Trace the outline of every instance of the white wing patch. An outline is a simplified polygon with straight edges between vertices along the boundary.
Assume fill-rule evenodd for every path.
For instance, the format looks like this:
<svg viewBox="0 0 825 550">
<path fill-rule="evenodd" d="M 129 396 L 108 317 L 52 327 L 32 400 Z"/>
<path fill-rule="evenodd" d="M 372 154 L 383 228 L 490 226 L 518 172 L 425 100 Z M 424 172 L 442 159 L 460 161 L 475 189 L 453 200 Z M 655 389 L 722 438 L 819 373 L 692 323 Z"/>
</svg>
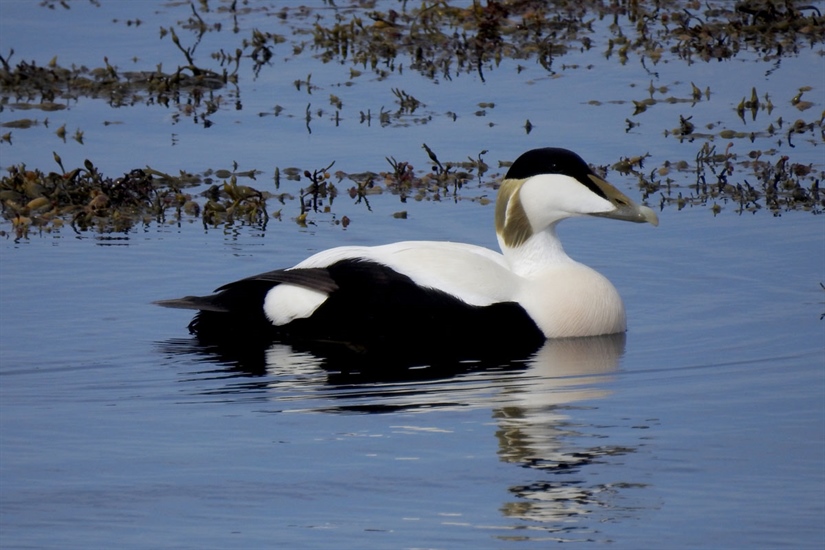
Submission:
<svg viewBox="0 0 825 550">
<path fill-rule="evenodd" d="M 266 295 L 263 308 L 266 316 L 275 326 L 283 326 L 297 319 L 309 318 L 326 300 L 329 296 L 323 292 L 290 284 L 279 284 L 270 290 Z"/>
</svg>

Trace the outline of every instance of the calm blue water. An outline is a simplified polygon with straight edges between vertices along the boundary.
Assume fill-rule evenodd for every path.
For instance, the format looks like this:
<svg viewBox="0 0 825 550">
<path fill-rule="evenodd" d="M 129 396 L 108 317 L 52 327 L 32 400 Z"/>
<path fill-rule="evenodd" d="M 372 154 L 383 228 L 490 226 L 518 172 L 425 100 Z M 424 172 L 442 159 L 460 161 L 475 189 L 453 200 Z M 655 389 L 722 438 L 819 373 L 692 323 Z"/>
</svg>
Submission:
<svg viewBox="0 0 825 550">
<path fill-rule="evenodd" d="M 663 210 L 659 228 L 598 220 L 569 220 L 560 229 L 569 254 L 609 276 L 626 300 L 630 327 L 625 340 L 596 339 L 581 345 L 552 341 L 531 361 L 485 368 L 475 365 L 393 382 L 337 376 L 313 356 L 273 345 L 256 377 L 187 346 L 188 313 L 153 307 L 152 300 L 207 292 L 227 281 L 299 261 L 316 250 L 340 244 L 374 244 L 403 239 L 448 239 L 495 247 L 491 208 L 472 201 L 405 203 L 387 194 L 371 199 L 372 212 L 339 196 L 333 210 L 354 220 L 346 230 L 321 213 L 303 230 L 286 216 L 261 230 L 234 227 L 205 230 L 199 222 L 148 226 L 118 235 L 75 234 L 68 226 L 56 234 L 0 242 L 0 544 L 3 548 L 263 548 L 545 548 L 561 541 L 624 548 L 821 548 L 825 540 L 825 299 L 825 227 L 820 216 L 799 212 L 739 216 L 729 204 L 715 217 L 708 207 Z M 437 115 L 430 124 L 403 128 L 365 128 L 352 118 L 342 127 L 323 120 L 307 135 L 302 118 L 264 122 L 254 114 L 222 112 L 209 132 L 186 121 L 173 127 L 158 110 L 137 107 L 109 112 L 89 102 L 48 117 L 86 128 L 86 145 L 61 142 L 49 127 L 15 132 L 14 144 L 1 146 L 2 162 L 48 167 L 55 149 L 69 165 L 88 157 L 113 172 L 147 164 L 170 170 L 228 167 L 322 166 L 335 157 L 345 169 L 384 169 L 384 155 L 423 160 L 419 143 L 426 141 L 444 158 L 458 159 L 486 148 L 493 163 L 536 145 L 566 143 L 597 164 L 651 149 L 651 166 L 700 147 L 663 138 L 660 129 L 678 125 L 678 107 L 657 104 L 636 133 L 624 134 L 628 105 L 587 106 L 581 100 L 637 98 L 629 83 L 649 84 L 639 67 L 605 62 L 592 69 L 564 73 L 557 79 L 538 79 L 517 102 L 507 100 L 513 88 L 494 72 L 483 86 L 470 76 L 434 86 L 413 77 L 351 87 L 354 114 L 365 105 L 390 104 L 383 84 L 427 91 L 431 110 L 465 109 L 457 124 Z M 158 24 L 174 7 L 138 10 L 147 23 L 139 29 L 107 26 L 114 13 L 132 18 L 119 3 L 51 11 L 5 0 L 0 6 L 0 50 L 45 62 L 58 51 L 61 63 L 100 64 L 99 53 L 75 42 L 78 19 L 105 31 L 120 64 L 139 47 L 151 67 Z M 720 97 L 695 107 L 694 117 L 720 121 L 753 84 L 787 96 L 807 74 L 804 55 L 796 65 L 790 57 L 768 78 L 763 67 L 743 63 L 661 66 L 663 83 L 706 79 Z M 61 19 L 66 49 L 25 38 L 49 30 Z M 274 93 L 299 117 L 307 98 L 288 95 L 292 78 Z M 499 104 L 482 122 L 472 115 L 476 100 Z M 800 156 L 821 163 L 821 144 L 799 145 Z M 720 78 L 732 67 L 750 75 L 747 86 Z M 527 137 L 522 128 L 525 108 L 537 128 Z M 337 80 L 310 64 L 318 84 Z M 635 198 L 632 179 L 611 178 Z M 115 117 L 128 123 L 104 127 L 96 121 Z M 31 115 L 2 111 L 2 121 Z M 608 74 L 613 87 L 593 86 Z M 402 208 L 410 214 L 405 221 L 391 216 Z M 483 194 L 471 185 L 462 196 Z M 248 102 L 266 102 L 249 91 Z"/>
</svg>

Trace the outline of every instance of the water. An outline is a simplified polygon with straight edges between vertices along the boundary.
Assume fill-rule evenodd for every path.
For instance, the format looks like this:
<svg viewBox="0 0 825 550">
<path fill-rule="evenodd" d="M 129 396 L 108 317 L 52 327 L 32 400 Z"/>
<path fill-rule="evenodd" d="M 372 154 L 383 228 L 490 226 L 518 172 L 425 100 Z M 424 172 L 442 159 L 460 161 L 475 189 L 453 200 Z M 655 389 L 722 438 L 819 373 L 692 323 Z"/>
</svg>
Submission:
<svg viewBox="0 0 825 550">
<path fill-rule="evenodd" d="M 630 325 L 626 338 L 550 343 L 532 361 L 422 369 L 390 379 L 339 374 L 316 357 L 276 345 L 269 349 L 262 370 L 251 371 L 192 349 L 185 328 L 189 314 L 151 305 L 157 299 L 207 292 L 225 282 L 299 261 L 314 251 L 339 244 L 372 244 L 403 239 L 448 239 L 494 247 L 491 206 L 468 200 L 401 203 L 386 193 L 371 199 L 372 212 L 339 196 L 333 210 L 354 220 L 345 230 L 322 213 L 306 228 L 273 219 L 266 228 L 205 228 L 199 223 L 146 224 L 125 234 L 74 233 L 69 227 L 48 235 L 0 241 L 0 541 L 3 548 L 145 547 L 172 548 L 278 547 L 295 548 L 543 548 L 564 541 L 621 548 L 820 548 L 825 541 L 825 291 L 825 235 L 821 217 L 805 212 L 738 214 L 730 203 L 715 217 L 707 205 L 662 211 L 659 228 L 592 219 L 567 221 L 559 228 L 569 254 L 609 276 L 624 297 Z M 431 124 L 389 129 L 320 123 L 307 135 L 303 120 L 293 121 L 300 141 L 283 145 L 297 166 L 324 164 L 331 153 L 347 167 L 380 169 L 386 155 L 422 158 L 419 146 L 424 140 L 449 159 L 491 148 L 490 160 L 565 137 L 593 163 L 645 147 L 656 150 L 652 163 L 699 148 L 660 136 L 661 123 L 643 118 L 639 133 L 623 134 L 627 105 L 590 106 L 559 97 L 568 108 L 563 120 L 521 135 L 499 115 L 491 129 L 473 117 L 454 126 L 438 116 Z M 2 162 L 47 166 L 53 147 L 65 159 L 89 157 L 110 171 L 157 163 L 171 170 L 226 166 L 245 153 L 242 165 L 256 164 L 273 141 L 255 143 L 257 117 L 250 115 L 232 129 L 161 125 L 87 126 L 88 143 L 63 145 L 48 129 L 37 127 L 2 145 Z M 494 71 L 483 86 L 468 75 L 436 86 L 468 112 L 474 99 L 459 100 L 460 91 L 498 101 L 495 114 L 520 108 L 507 101 Z M 58 17 L 97 17 L 108 23 L 115 4 L 99 8 L 78 3 L 68 11 L 37 9 L 32 30 Z M 731 62 L 750 74 L 749 84 L 792 91 L 795 79 L 764 75 L 764 67 Z M 635 65 L 612 71 L 617 97 L 634 95 L 621 82 L 644 81 Z M 726 86 L 718 64 L 698 64 L 689 69 L 719 86 Z M 136 151 L 133 139 L 148 142 L 179 131 L 179 144 Z M 9 10 L 23 10 L 19 3 L 2 3 L 3 51 L 11 43 Z M 573 88 L 586 88 L 593 71 L 563 73 Z M 694 112 L 712 121 L 732 106 L 720 100 L 717 112 L 700 103 Z M 821 163 L 820 145 L 799 146 L 801 157 Z M 780 69 L 800 78 L 805 72 L 788 57 Z M 582 112 L 597 118 L 598 136 L 581 122 Z M 474 197 L 490 190 L 471 184 L 461 196 Z M 251 135 L 210 151 L 206 144 Z M 24 57 L 24 43 L 18 28 L 13 47 Z M 637 198 L 628 179 L 610 178 Z M 78 62 L 100 64 L 88 48 Z M 135 119 L 153 109 L 115 112 Z M 672 114 L 679 109 L 662 104 L 651 111 Z M 40 45 L 43 64 L 56 50 Z M 410 214 L 405 221 L 390 216 L 402 208 Z M 313 79 L 323 83 L 322 70 L 312 65 Z"/>
<path fill-rule="evenodd" d="M 199 291 L 304 253 L 309 239 L 224 240 L 193 226 L 134 235 L 116 246 L 96 239 L 34 240 L 16 247 L 6 240 L 3 250 L 2 379 L 0 386 L 3 546 L 104 546 L 116 540 L 125 547 L 326 546 L 329 542 L 362 547 L 544 546 L 547 540 L 591 540 L 628 548 L 708 546 L 815 547 L 822 538 L 823 374 L 820 227 L 817 217 L 796 215 L 793 220 L 724 217 L 713 220 L 698 211 L 665 214 L 658 230 L 583 220 L 567 228 L 568 249 L 609 275 L 626 299 L 631 326 L 625 343 L 558 351 L 533 364 L 458 373 L 454 377 L 385 383 L 337 378 L 310 356 L 272 348 L 267 373 L 250 378 L 232 367 L 175 348 L 185 336 L 186 312 L 160 310 L 148 302 L 184 290 Z M 463 238 L 483 229 L 490 208 L 459 204 L 455 216 L 467 218 Z M 341 231 L 322 227 L 313 238 L 334 241 Z M 682 252 L 675 259 L 670 252 L 678 236 Z M 706 245 L 719 239 L 715 254 Z"/>
</svg>

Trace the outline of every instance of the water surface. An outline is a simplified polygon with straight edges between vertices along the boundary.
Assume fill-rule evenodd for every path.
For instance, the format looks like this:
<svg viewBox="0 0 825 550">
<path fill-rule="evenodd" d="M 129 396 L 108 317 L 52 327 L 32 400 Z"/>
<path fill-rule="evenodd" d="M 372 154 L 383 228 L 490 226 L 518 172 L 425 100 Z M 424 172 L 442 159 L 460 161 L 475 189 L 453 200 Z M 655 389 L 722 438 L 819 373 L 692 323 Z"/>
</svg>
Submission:
<svg viewBox="0 0 825 550">
<path fill-rule="evenodd" d="M 316 356 L 275 344 L 255 369 L 194 349 L 185 329 L 189 313 L 157 308 L 152 300 L 207 292 L 225 282 L 299 261 L 314 251 L 341 244 L 375 244 L 404 239 L 446 239 L 495 247 L 491 206 L 470 199 L 491 192 L 485 181 L 461 189 L 460 200 L 400 202 L 388 193 L 371 198 L 371 211 L 342 194 L 334 204 L 335 216 L 354 220 L 346 229 L 321 211 L 303 228 L 292 222 L 293 212 L 260 228 L 236 224 L 209 228 L 196 220 L 141 224 L 125 233 L 75 232 L 70 228 L 14 241 L 8 232 L 0 242 L 0 541 L 3 547 L 223 548 L 228 547 L 351 548 L 544 548 L 561 541 L 626 548 L 821 548 L 825 540 L 825 291 L 825 232 L 820 216 L 803 211 L 738 215 L 733 203 L 664 209 L 658 229 L 595 219 L 570 220 L 559 228 L 569 254 L 610 277 L 625 299 L 630 326 L 626 337 L 550 343 L 531 359 L 418 368 L 401 376 L 343 375 Z M 653 76 L 636 62 L 624 65 L 579 53 L 593 68 L 546 74 L 529 64 L 516 102 L 508 68 L 434 84 L 410 72 L 334 91 L 345 100 L 343 125 L 321 116 L 308 132 L 301 114 L 308 98 L 290 84 L 311 70 L 319 86 L 331 86 L 342 78 L 310 58 L 282 64 L 280 76 L 264 75 L 244 89 L 244 112 L 220 111 L 212 128 L 165 119 L 170 113 L 144 106 L 115 110 L 88 100 L 49 118 L 86 129 L 85 145 L 57 139 L 53 126 L 14 132 L 13 144 L 2 143 L 2 162 L 50 168 L 53 149 L 74 166 L 88 157 L 106 170 L 123 171 L 146 164 L 169 170 L 229 167 L 233 160 L 271 172 L 275 165 L 322 166 L 334 158 L 343 170 L 384 169 L 385 155 L 427 164 L 419 145 L 425 141 L 446 158 L 461 158 L 487 148 L 492 165 L 534 146 L 566 144 L 597 164 L 649 150 L 652 162 L 693 155 L 700 146 L 662 136 L 687 106 L 662 102 L 636 118 L 642 125 L 626 134 L 627 102 L 652 80 L 669 86 L 710 85 L 716 93 L 690 110 L 697 121 L 736 120 L 730 113 L 752 85 L 787 100 L 822 59 L 805 50 L 767 68 L 747 56 L 721 63 L 663 63 Z M 170 51 L 157 48 L 157 25 L 169 26 L 191 8 L 159 3 L 155 10 L 73 3 L 70 10 L 36 8 L 21 2 L 2 3 L 1 46 L 44 64 L 57 52 L 64 63 L 100 64 L 100 41 L 92 49 L 78 20 L 103 32 L 110 62 L 125 65 L 138 44 L 147 65 Z M 391 102 L 387 89 L 395 85 L 426 98 L 432 122 L 385 128 L 358 123 L 358 110 Z M 794 151 L 802 161 L 821 163 L 821 143 L 802 140 Z M 636 199 L 633 177 L 611 173 L 611 180 Z M 295 117 L 257 117 L 277 100 Z M 498 104 L 483 117 L 472 115 L 481 100 Z M 147 22 L 137 28 L 109 23 L 139 16 Z M 522 126 L 528 116 L 537 126 L 529 135 Z M 103 118 L 116 118 L 125 124 L 102 126 Z M 780 108 L 786 117 L 795 113 L 786 100 Z M 456 121 L 442 115 L 448 108 L 460 114 Z M 19 116 L 4 109 L 2 121 Z M 407 220 L 391 216 L 404 208 Z"/>
</svg>

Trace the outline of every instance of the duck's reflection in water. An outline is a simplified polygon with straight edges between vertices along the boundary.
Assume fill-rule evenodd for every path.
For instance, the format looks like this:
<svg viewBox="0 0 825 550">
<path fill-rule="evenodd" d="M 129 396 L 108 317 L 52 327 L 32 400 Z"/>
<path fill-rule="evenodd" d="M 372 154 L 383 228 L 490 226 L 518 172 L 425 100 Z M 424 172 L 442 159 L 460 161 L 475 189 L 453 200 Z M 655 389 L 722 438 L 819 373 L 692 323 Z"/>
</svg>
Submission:
<svg viewBox="0 0 825 550">
<path fill-rule="evenodd" d="M 608 393 L 606 388 L 625 350 L 625 334 L 596 337 L 549 340 L 536 350 L 499 350 L 503 352 L 469 360 L 451 353 L 422 364 L 416 355 L 405 356 L 403 350 L 370 355 L 358 350 L 314 349 L 278 343 L 252 353 L 246 348 L 243 353 L 193 341 L 166 342 L 166 351 L 197 353 L 212 366 L 187 374 L 189 380 L 209 381 L 208 388 L 199 388 L 200 395 L 232 400 L 263 399 L 275 410 L 375 413 L 420 410 L 436 411 L 454 408 L 489 408 L 497 426 L 498 458 L 536 473 L 525 476 L 528 482 L 508 488 L 514 499 L 500 506 L 505 517 L 529 522 L 530 534 L 513 531 L 514 538 L 545 536 L 555 540 L 574 540 L 591 531 L 575 519 L 597 512 L 618 518 L 636 506 L 624 505 L 621 492 L 638 484 L 596 481 L 586 467 L 635 450 L 632 443 L 606 444 L 608 437 L 599 427 L 576 420 L 576 413 Z"/>
<path fill-rule="evenodd" d="M 531 483 L 510 487 L 510 493 L 519 498 L 502 505 L 502 513 L 507 516 L 532 521 L 534 528 L 555 540 L 571 540 L 583 536 L 582 532 L 574 526 L 578 517 L 590 515 L 597 511 L 602 515 L 600 521 L 611 521 L 630 513 L 638 506 L 620 494 L 624 490 L 641 487 L 638 483 L 609 481 L 593 483 L 593 476 L 584 469 L 587 465 L 604 461 L 609 457 L 634 452 L 635 448 L 628 444 L 609 444 L 605 435 L 596 427 L 575 420 L 577 403 L 593 401 L 606 395 L 605 384 L 617 368 L 624 351 L 625 337 L 621 334 L 612 336 L 548 341 L 530 362 L 523 375 L 530 383 L 509 386 L 503 389 L 507 403 L 494 408 L 493 412 L 498 428 L 496 432 L 501 460 L 544 473 Z"/>
</svg>

